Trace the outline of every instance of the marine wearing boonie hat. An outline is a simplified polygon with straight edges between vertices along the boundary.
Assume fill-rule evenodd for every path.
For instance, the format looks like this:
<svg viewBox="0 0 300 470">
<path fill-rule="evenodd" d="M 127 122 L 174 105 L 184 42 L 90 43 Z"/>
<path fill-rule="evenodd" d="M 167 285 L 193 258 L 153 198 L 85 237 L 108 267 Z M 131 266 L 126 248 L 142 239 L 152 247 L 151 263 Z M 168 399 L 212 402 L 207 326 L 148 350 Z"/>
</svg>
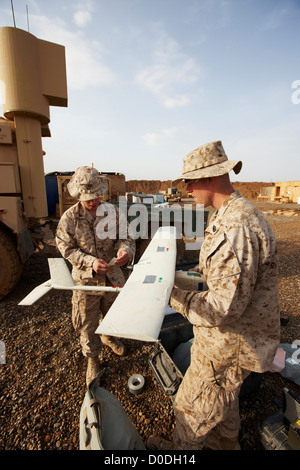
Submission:
<svg viewBox="0 0 300 470">
<path fill-rule="evenodd" d="M 242 162 L 238 160 L 230 161 L 226 155 L 221 141 L 216 141 L 202 145 L 184 157 L 183 162 L 183 168 L 181 177 L 172 181 L 173 186 L 174 185 L 183 180 L 189 180 L 213 177 L 224 175 L 233 169 L 236 174 L 238 174 L 242 167 Z"/>
<path fill-rule="evenodd" d="M 86 201 L 98 198 L 102 196 L 108 192 L 108 180 L 105 176 L 99 175 L 99 172 L 93 167 L 82 166 L 77 168 L 67 186 L 69 192 L 71 196 L 82 201 Z"/>
</svg>

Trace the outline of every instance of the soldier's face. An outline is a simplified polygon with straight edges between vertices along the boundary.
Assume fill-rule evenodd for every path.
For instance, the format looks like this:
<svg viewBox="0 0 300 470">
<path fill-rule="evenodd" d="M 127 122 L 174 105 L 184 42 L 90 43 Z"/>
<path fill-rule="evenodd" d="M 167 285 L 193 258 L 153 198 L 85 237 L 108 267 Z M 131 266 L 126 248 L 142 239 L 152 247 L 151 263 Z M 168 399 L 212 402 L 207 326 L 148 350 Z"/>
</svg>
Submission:
<svg viewBox="0 0 300 470">
<path fill-rule="evenodd" d="M 94 199 L 86 201 L 82 201 L 82 203 L 87 210 L 91 211 L 95 211 L 99 205 L 101 200 L 101 198 L 97 198 L 95 199 Z"/>
<path fill-rule="evenodd" d="M 211 178 L 201 178 L 203 179 L 195 180 L 191 180 L 187 182 L 187 192 L 191 193 L 194 199 L 197 204 L 203 204 L 205 208 L 211 205 L 212 205 L 212 194 L 210 182 Z"/>
</svg>

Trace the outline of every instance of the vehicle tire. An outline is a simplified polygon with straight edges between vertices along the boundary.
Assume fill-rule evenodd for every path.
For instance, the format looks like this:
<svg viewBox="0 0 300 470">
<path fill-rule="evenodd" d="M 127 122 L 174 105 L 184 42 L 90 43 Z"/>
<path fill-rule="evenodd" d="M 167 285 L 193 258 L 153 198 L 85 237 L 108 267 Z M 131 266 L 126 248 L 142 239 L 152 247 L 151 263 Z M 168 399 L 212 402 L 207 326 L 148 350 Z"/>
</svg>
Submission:
<svg viewBox="0 0 300 470">
<path fill-rule="evenodd" d="M 17 251 L 16 245 L 11 235 L 4 230 L 0 228 L 0 300 L 13 290 L 20 278 L 22 271 L 22 264 L 19 255 Z"/>
</svg>

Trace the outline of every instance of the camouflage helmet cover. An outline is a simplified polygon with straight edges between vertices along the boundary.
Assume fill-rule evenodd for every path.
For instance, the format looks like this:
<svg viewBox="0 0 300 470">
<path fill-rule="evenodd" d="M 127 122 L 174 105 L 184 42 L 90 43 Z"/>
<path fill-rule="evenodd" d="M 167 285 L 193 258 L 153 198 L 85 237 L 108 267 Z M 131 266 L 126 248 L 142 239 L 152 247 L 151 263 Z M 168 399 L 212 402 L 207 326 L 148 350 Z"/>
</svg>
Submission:
<svg viewBox="0 0 300 470">
<path fill-rule="evenodd" d="M 181 177 L 176 179 L 171 183 L 176 184 L 182 180 L 198 179 L 212 177 L 220 176 L 227 173 L 233 169 L 236 174 L 239 173 L 242 167 L 242 162 L 237 160 L 235 161 L 229 161 L 225 152 L 221 141 L 215 141 L 203 145 L 186 155 L 183 160 L 183 168 Z"/>
<path fill-rule="evenodd" d="M 105 176 L 99 175 L 99 172 L 95 168 L 84 166 L 80 166 L 82 167 L 77 168 L 67 186 L 69 192 L 71 196 L 81 201 L 85 201 L 98 198 L 102 196 L 108 192 L 108 180 Z"/>
</svg>

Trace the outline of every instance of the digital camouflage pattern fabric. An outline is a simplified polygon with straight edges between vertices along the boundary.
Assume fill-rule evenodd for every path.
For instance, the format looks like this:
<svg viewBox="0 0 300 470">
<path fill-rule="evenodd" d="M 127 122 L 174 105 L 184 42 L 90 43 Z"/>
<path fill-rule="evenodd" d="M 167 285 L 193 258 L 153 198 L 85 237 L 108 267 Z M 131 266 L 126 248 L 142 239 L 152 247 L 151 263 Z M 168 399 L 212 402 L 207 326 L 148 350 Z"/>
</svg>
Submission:
<svg viewBox="0 0 300 470">
<path fill-rule="evenodd" d="M 226 154 L 221 141 L 215 141 L 202 145 L 185 156 L 183 160 L 183 168 L 181 177 L 172 182 L 174 186 L 183 179 L 187 180 L 192 179 L 196 179 L 219 176 L 227 173 L 233 169 L 236 174 L 238 174 L 242 167 L 242 162 L 238 160 L 233 161 L 229 160 Z"/>
<path fill-rule="evenodd" d="M 83 166 L 77 168 L 69 182 L 67 186 L 69 192 L 71 196 L 81 201 L 85 201 L 97 198 L 102 196 L 108 192 L 109 183 L 108 182 L 108 178 L 100 174 L 96 169 L 92 167 Z"/>
<path fill-rule="evenodd" d="M 79 201 L 63 214 L 58 225 L 56 236 L 56 244 L 62 256 L 72 264 L 72 275 L 76 284 L 96 286 L 110 285 L 119 287 L 124 285 L 126 280 L 123 269 L 113 264 L 107 274 L 97 274 L 93 271 L 92 266 L 95 259 L 102 259 L 109 263 L 112 258 L 116 257 L 119 251 L 127 251 L 133 261 L 135 254 L 135 240 L 128 235 L 128 226 L 126 218 L 114 204 L 102 202 L 98 208 L 100 215 L 93 218 Z M 94 334 L 102 315 L 106 314 L 116 295 L 112 293 L 90 292 L 74 291 L 72 302 L 73 307 L 72 316 L 73 324 L 76 329 L 81 331 L 81 340 L 84 356 L 97 356 L 101 348 L 100 336 Z"/>
<path fill-rule="evenodd" d="M 199 263 L 199 270 L 206 278 L 208 290 L 203 292 L 195 292 L 185 291 L 175 286 L 171 296 L 171 306 L 186 317 L 194 326 L 194 341 L 191 354 L 191 364 L 180 387 L 177 398 L 178 420 L 178 429 L 183 426 L 182 439 L 188 430 L 183 423 L 183 418 L 189 422 L 189 426 L 193 427 L 192 421 L 198 420 L 198 429 L 194 438 L 201 440 L 203 430 L 204 410 L 208 407 L 218 413 L 218 402 L 214 403 L 210 400 L 204 408 L 198 407 L 199 416 L 191 417 L 191 410 L 197 414 L 194 404 L 204 394 L 200 391 L 204 385 L 215 386 L 219 377 L 222 389 L 229 395 L 233 392 L 237 395 L 245 374 L 251 371 L 262 372 L 268 370 L 276 352 L 280 337 L 280 323 L 277 276 L 276 240 L 272 229 L 259 211 L 236 190 L 224 202 L 220 209 L 213 215 L 205 232 L 205 238 L 200 252 Z M 220 401 L 225 399 L 220 392 L 211 394 L 212 399 L 219 399 L 219 410 L 223 410 Z M 232 438 L 230 431 L 224 438 Z M 204 360 L 207 368 L 202 369 Z M 207 380 L 208 375 L 214 379 Z"/>
<path fill-rule="evenodd" d="M 271 228 L 260 212 L 248 201 L 243 198 L 237 190 L 226 199 L 222 207 L 213 216 L 205 232 L 205 239 L 200 252 L 199 269 L 207 279 L 208 291 L 202 292 L 189 292 L 174 288 L 171 298 L 171 304 L 174 309 L 181 312 L 194 325 L 195 343 L 201 345 L 202 354 L 212 360 L 221 356 L 229 361 L 235 361 L 244 369 L 260 372 L 266 371 L 272 363 L 280 339 L 280 322 L 277 277 L 277 262 L 275 237 Z"/>
</svg>

